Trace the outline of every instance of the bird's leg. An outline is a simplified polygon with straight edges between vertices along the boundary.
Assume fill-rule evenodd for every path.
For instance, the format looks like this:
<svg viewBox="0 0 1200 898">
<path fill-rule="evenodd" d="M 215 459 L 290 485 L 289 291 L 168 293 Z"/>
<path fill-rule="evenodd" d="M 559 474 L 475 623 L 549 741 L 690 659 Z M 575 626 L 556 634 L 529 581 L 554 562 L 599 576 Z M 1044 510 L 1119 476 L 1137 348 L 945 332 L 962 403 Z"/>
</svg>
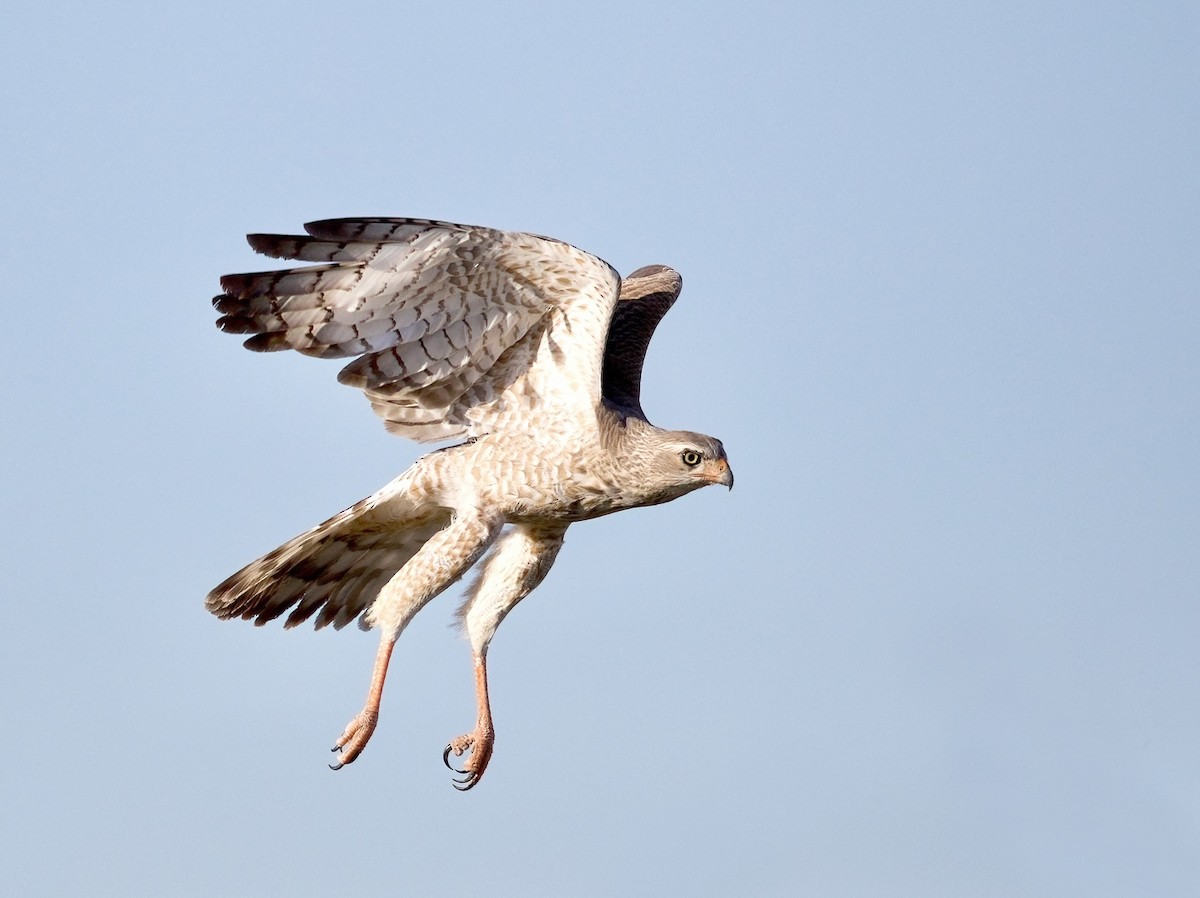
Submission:
<svg viewBox="0 0 1200 898">
<path fill-rule="evenodd" d="M 494 730 L 488 692 L 485 648 L 480 652 L 474 653 L 474 666 L 476 686 L 477 718 L 475 730 L 454 739 L 446 746 L 443 756 L 446 766 L 455 772 L 462 774 L 462 778 L 454 780 L 455 789 L 466 792 L 477 784 L 485 771 L 492 755 L 494 743 Z M 461 757 L 468 749 L 472 753 L 462 769 L 454 768 L 449 761 L 450 753 Z"/>
<path fill-rule="evenodd" d="M 386 631 L 382 634 L 365 706 L 349 723 L 333 748 L 335 752 L 341 751 L 337 761 L 329 766 L 334 770 L 338 770 L 355 760 L 365 747 L 376 727 L 385 680 L 396 637 Z"/>
<path fill-rule="evenodd" d="M 459 613 L 471 644 L 474 664 L 478 713 L 475 730 L 451 741 L 442 755 L 447 766 L 464 776 L 454 784 L 462 792 L 477 785 L 491 759 L 494 743 L 494 732 L 488 692 L 486 660 L 489 643 L 501 621 L 546 576 L 561 546 L 566 527 L 534 527 L 518 525 L 501 537 L 481 567 L 480 575 L 470 589 Z M 450 766 L 450 753 L 460 757 L 469 749 L 471 753 L 461 770 Z"/>
<path fill-rule="evenodd" d="M 414 615 L 429 601 L 462 576 L 479 558 L 496 537 L 502 526 L 501 520 L 487 518 L 477 514 L 457 514 L 448 526 L 431 537 L 387 583 L 368 612 L 367 621 L 382 631 L 366 705 L 344 730 L 333 750 L 342 751 L 332 768 L 336 770 L 356 759 L 368 742 L 376 726 L 385 679 L 394 644 Z"/>
</svg>

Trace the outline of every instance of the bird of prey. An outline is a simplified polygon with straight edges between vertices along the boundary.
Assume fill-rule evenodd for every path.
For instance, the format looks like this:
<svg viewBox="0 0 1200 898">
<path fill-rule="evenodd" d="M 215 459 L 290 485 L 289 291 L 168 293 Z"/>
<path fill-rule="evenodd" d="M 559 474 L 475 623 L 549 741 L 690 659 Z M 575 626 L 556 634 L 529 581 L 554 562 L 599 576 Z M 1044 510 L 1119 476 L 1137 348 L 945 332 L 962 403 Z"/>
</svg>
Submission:
<svg viewBox="0 0 1200 898">
<path fill-rule="evenodd" d="M 255 352 L 291 349 L 310 356 L 351 359 L 337 379 L 362 389 L 390 432 L 422 441 L 464 439 L 426 455 L 382 489 L 246 566 L 211 591 L 205 605 L 215 616 L 265 623 L 289 612 L 283 626 L 293 627 L 315 615 L 315 626 L 378 628 L 381 638 L 365 705 L 336 741 L 336 770 L 358 758 L 376 727 L 387 668 L 396 640 L 417 611 L 479 563 L 459 613 L 472 650 L 478 711 L 474 730 L 450 741 L 442 755 L 460 791 L 476 786 L 492 755 L 495 738 L 487 686 L 487 648 L 501 620 L 548 574 L 570 524 L 622 510 L 667 502 L 708 484 L 733 485 L 733 477 L 722 442 L 699 433 L 659 429 L 648 422 L 639 401 L 643 359 L 653 331 L 682 289 L 680 275 L 661 264 L 639 269 L 623 280 L 607 262 L 563 242 L 535 235 L 409 217 L 322 220 L 305 225 L 307 236 L 249 234 L 250 246 L 271 257 L 317 264 L 287 270 L 226 275 L 214 303 L 223 332 L 250 335 L 244 345 Z"/>
</svg>

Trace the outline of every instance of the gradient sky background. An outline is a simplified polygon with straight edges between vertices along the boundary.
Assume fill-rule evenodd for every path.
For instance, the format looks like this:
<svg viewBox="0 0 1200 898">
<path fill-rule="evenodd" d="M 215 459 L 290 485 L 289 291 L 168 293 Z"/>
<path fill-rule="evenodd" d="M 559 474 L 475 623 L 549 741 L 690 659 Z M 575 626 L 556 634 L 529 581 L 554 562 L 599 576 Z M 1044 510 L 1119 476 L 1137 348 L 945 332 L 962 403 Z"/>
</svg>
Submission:
<svg viewBox="0 0 1200 898">
<path fill-rule="evenodd" d="M 1195 3 L 519 4 L 49 3 L 9 7 L 0 34 L 4 406 L 2 712 L 0 881 L 11 895 L 488 895 L 1185 896 L 1200 894 L 1200 19 Z M 623 271 L 661 261 L 682 271 L 686 290 L 652 346 L 643 398 L 653 421 L 723 438 L 738 485 L 574 528 L 548 582 L 504 623 L 490 655 L 498 750 L 482 786 L 466 796 L 452 790 L 440 750 L 474 721 L 469 648 L 449 628 L 458 590 L 433 603 L 400 640 L 378 733 L 358 763 L 331 774 L 328 748 L 364 698 L 376 636 L 219 622 L 202 609 L 205 592 L 235 569 L 384 484 L 424 450 L 388 436 L 359 394 L 335 383 L 336 363 L 248 353 L 212 326 L 220 274 L 266 267 L 241 236 L 344 215 L 421 215 L 554 235 L 599 254 Z"/>
</svg>

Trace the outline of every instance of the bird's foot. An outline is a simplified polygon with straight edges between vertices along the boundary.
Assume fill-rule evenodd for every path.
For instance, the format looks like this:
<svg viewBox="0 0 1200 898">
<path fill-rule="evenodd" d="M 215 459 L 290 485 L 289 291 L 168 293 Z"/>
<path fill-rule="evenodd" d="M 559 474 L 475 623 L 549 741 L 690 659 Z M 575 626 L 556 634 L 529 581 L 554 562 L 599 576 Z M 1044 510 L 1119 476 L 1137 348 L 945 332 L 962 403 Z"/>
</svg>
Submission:
<svg viewBox="0 0 1200 898">
<path fill-rule="evenodd" d="M 453 782 L 454 788 L 460 791 L 470 790 L 479 782 L 491 758 L 494 745 L 494 734 L 492 730 L 478 727 L 472 732 L 455 738 L 447 745 L 443 754 L 443 761 L 451 771 L 461 774 L 463 778 L 455 778 Z M 462 769 L 452 766 L 449 759 L 452 752 L 458 758 L 469 750 L 470 755 Z"/>
<path fill-rule="evenodd" d="M 341 753 L 334 764 L 329 765 L 331 769 L 338 770 L 355 760 L 366 746 L 377 724 L 378 714 L 365 709 L 353 718 L 337 741 L 332 751 Z"/>
</svg>

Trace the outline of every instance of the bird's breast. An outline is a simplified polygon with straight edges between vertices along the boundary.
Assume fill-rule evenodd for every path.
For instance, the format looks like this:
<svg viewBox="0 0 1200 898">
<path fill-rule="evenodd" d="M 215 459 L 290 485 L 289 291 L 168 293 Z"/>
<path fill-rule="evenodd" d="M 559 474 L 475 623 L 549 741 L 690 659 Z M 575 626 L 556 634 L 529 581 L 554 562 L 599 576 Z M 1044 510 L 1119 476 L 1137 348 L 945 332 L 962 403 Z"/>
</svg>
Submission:
<svg viewBox="0 0 1200 898">
<path fill-rule="evenodd" d="M 547 460 L 540 464 L 514 469 L 513 476 L 488 485 L 493 501 L 505 508 L 507 518 L 515 522 L 574 522 L 607 514 L 620 508 L 621 490 L 612 480 L 586 466 L 573 466 Z"/>
</svg>

